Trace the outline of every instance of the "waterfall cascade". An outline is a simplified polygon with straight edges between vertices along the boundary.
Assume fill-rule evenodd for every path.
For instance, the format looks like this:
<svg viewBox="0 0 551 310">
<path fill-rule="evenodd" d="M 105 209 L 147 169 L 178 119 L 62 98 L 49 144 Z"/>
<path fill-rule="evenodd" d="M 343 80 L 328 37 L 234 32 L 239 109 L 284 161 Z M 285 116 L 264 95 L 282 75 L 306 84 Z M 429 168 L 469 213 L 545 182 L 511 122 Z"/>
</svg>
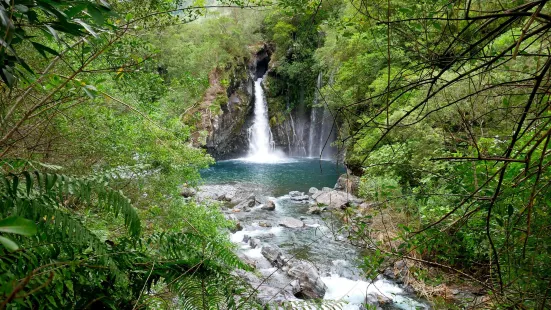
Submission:
<svg viewBox="0 0 551 310">
<path fill-rule="evenodd" d="M 336 140 L 336 131 L 333 117 L 329 109 L 319 104 L 319 95 L 316 89 L 312 109 L 308 108 L 304 100 L 300 100 L 297 106 L 283 125 L 278 136 L 280 145 L 284 140 L 287 144 L 287 156 L 296 157 L 310 157 L 334 160 L 337 154 L 335 147 L 330 144 Z M 252 162 L 263 163 L 277 163 L 289 160 L 280 150 L 275 149 L 276 144 L 269 125 L 268 108 L 262 85 L 263 77 L 258 77 L 254 83 L 254 91 L 255 97 L 253 123 L 248 129 L 249 148 L 247 157 L 242 159 Z M 320 72 L 317 81 L 317 89 L 322 87 L 322 76 Z"/>
<path fill-rule="evenodd" d="M 254 115 L 253 124 L 249 129 L 249 155 L 244 159 L 248 161 L 262 163 L 276 163 L 285 160 L 285 156 L 279 151 L 275 149 L 274 142 L 268 120 L 268 111 L 263 89 L 262 86 L 262 78 L 258 78 L 254 84 L 255 99 L 254 106 Z"/>
<path fill-rule="evenodd" d="M 335 159 L 336 153 L 336 148 L 330 144 L 336 139 L 336 128 L 334 128 L 334 119 L 330 111 L 325 106 L 319 107 L 319 96 L 318 91 L 322 86 L 322 75 L 320 71 L 317 80 L 317 88 L 314 97 L 313 106 L 311 110 L 310 119 L 308 155 L 310 157 L 321 157 L 323 159 Z"/>
</svg>

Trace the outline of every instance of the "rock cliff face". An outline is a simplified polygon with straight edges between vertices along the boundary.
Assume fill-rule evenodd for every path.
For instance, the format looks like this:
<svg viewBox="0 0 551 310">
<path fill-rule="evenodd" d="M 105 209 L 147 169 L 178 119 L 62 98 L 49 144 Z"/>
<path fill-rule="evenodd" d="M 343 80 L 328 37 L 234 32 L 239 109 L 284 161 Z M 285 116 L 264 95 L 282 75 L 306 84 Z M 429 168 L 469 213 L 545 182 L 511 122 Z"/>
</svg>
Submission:
<svg viewBox="0 0 551 310">
<path fill-rule="evenodd" d="M 248 149 L 248 128 L 251 126 L 254 100 L 254 92 L 253 87 L 255 79 L 264 75 L 267 70 L 271 52 L 267 46 L 261 46 L 247 59 L 239 60 L 223 69 L 218 68 L 212 71 L 209 77 L 209 86 L 201 102 L 193 109 L 188 112 L 184 118 L 184 122 L 195 125 L 196 130 L 192 136 L 193 146 L 202 147 L 217 160 L 227 159 L 244 156 Z"/>
</svg>

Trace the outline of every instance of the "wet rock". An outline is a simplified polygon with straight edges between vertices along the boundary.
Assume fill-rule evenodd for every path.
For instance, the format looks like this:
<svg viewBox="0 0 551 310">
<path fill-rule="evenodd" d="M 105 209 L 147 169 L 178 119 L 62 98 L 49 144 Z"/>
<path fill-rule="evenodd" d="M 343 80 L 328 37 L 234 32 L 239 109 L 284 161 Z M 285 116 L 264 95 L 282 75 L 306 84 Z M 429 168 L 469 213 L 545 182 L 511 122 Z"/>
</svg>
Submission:
<svg viewBox="0 0 551 310">
<path fill-rule="evenodd" d="M 230 201 L 235 195 L 237 191 L 237 188 L 231 185 L 202 185 L 204 186 L 199 186 L 198 190 L 195 196 L 197 201 L 202 202 L 207 200 L 226 201 Z"/>
<path fill-rule="evenodd" d="M 252 208 L 256 205 L 256 201 L 254 197 L 254 195 L 252 198 L 248 198 L 248 199 L 240 203 L 233 208 L 236 209 L 241 209 L 245 211 L 246 211 L 247 208 Z"/>
<path fill-rule="evenodd" d="M 275 210 L 276 206 L 274 201 L 270 199 L 261 207 L 261 209 L 271 211 Z"/>
<path fill-rule="evenodd" d="M 300 284 L 298 280 L 293 280 L 289 285 L 291 288 L 291 290 L 294 295 L 300 292 L 301 290 Z"/>
<path fill-rule="evenodd" d="M 243 230 L 243 227 L 239 221 L 235 221 L 235 226 L 230 228 L 230 230 L 232 233 L 236 233 L 235 232 Z"/>
<path fill-rule="evenodd" d="M 251 238 L 250 236 L 245 234 L 243 237 L 243 238 L 242 242 L 244 243 L 248 243 L 248 242 Z"/>
<path fill-rule="evenodd" d="M 312 195 L 320 191 L 316 188 L 315 187 L 311 187 L 308 192 L 310 196 L 311 195 Z"/>
<path fill-rule="evenodd" d="M 318 215 L 322 213 L 322 212 L 326 210 L 326 208 L 324 207 L 312 206 L 307 210 L 307 214 L 313 214 Z"/>
<path fill-rule="evenodd" d="M 255 238 L 251 238 L 250 237 L 249 244 L 253 249 L 258 247 L 261 246 L 261 241 L 259 239 Z"/>
<path fill-rule="evenodd" d="M 309 200 L 309 196 L 307 195 L 297 195 L 299 196 L 294 196 L 290 198 L 291 200 L 296 201 L 302 202 L 303 201 L 307 201 Z"/>
<path fill-rule="evenodd" d="M 189 198 L 194 196 L 198 193 L 197 192 L 194 188 L 188 187 L 185 184 L 182 188 L 181 195 L 182 196 L 185 198 Z"/>
<path fill-rule="evenodd" d="M 262 221 L 261 221 L 257 224 L 261 227 L 272 227 L 272 224 L 268 222 Z"/>
<path fill-rule="evenodd" d="M 281 250 L 275 245 L 274 245 L 267 244 L 262 247 L 261 252 L 261 253 L 273 266 L 277 267 L 281 267 L 285 265 L 285 258 Z"/>
<path fill-rule="evenodd" d="M 300 290 L 294 295 L 308 299 L 323 298 L 327 287 L 320 277 L 318 269 L 312 264 L 304 261 L 294 261 L 287 272 L 288 275 L 298 280 Z"/>
<path fill-rule="evenodd" d="M 312 197 L 319 206 L 319 204 L 327 206 L 328 209 L 333 209 L 344 208 L 348 207 L 350 202 L 358 199 L 350 194 L 340 191 L 332 190 L 330 191 L 324 191 L 316 193 Z"/>
<path fill-rule="evenodd" d="M 293 218 L 289 217 L 285 217 L 280 220 L 279 225 L 284 227 L 291 228 L 299 228 L 304 227 L 304 222 L 303 222 L 300 220 Z"/>
<path fill-rule="evenodd" d="M 381 306 L 385 306 L 393 304 L 393 300 L 390 298 L 386 296 L 381 294 L 377 294 L 376 296 L 378 304 Z"/>
<path fill-rule="evenodd" d="M 288 193 L 290 194 L 289 195 L 291 198 L 301 196 L 305 194 L 302 192 L 296 191 L 292 191 Z"/>
</svg>

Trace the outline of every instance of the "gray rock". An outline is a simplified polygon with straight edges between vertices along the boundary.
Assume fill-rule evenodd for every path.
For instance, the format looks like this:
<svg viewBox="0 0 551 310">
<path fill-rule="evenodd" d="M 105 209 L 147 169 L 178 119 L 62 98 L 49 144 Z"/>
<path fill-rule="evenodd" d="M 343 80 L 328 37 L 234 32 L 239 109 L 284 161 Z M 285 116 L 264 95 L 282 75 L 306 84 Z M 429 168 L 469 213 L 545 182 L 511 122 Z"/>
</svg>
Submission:
<svg viewBox="0 0 551 310">
<path fill-rule="evenodd" d="M 300 289 L 297 293 L 306 299 L 324 298 L 323 297 L 327 289 L 327 287 L 322 280 L 319 274 L 318 270 L 313 264 L 303 261 L 293 261 L 287 273 L 290 276 L 298 280 Z"/>
<path fill-rule="evenodd" d="M 199 186 L 198 190 L 195 196 L 197 201 L 202 202 L 207 200 L 228 201 L 232 199 L 235 195 L 237 191 L 237 188 L 231 185 L 203 185 Z"/>
<path fill-rule="evenodd" d="M 323 187 L 322 190 L 323 192 L 327 192 L 335 190 L 334 189 L 327 187 Z"/>
<path fill-rule="evenodd" d="M 182 187 L 181 196 L 183 196 L 185 198 L 189 198 L 195 196 L 197 193 L 197 191 L 193 188 L 185 186 Z"/>
<path fill-rule="evenodd" d="M 312 197 L 317 204 L 321 204 L 327 206 L 328 209 L 332 209 L 345 208 L 348 206 L 349 202 L 358 199 L 350 194 L 340 191 L 332 190 L 330 191 L 323 191 L 319 193 L 314 194 Z"/>
<path fill-rule="evenodd" d="M 264 221 L 261 221 L 257 224 L 261 227 L 272 227 L 272 224 L 268 222 Z"/>
<path fill-rule="evenodd" d="M 253 249 L 258 247 L 261 246 L 261 241 L 259 239 L 255 238 L 251 238 L 250 237 L 249 244 Z"/>
<path fill-rule="evenodd" d="M 349 174 L 342 174 L 339 178 L 334 188 L 334 189 L 341 190 L 357 196 L 358 192 L 360 181 L 360 177 Z"/>
<path fill-rule="evenodd" d="M 301 196 L 305 194 L 303 192 L 295 191 L 291 191 L 290 193 L 289 191 L 289 195 L 291 198 L 294 197 Z"/>
<path fill-rule="evenodd" d="M 239 221 L 235 221 L 235 226 L 231 228 L 230 229 L 231 232 L 234 233 L 238 231 L 240 231 L 244 228 L 243 227 Z"/>
<path fill-rule="evenodd" d="M 304 222 L 303 222 L 300 220 L 293 218 L 289 217 L 285 217 L 280 220 L 279 225 L 284 227 L 291 228 L 299 228 L 304 227 Z"/>
<path fill-rule="evenodd" d="M 324 207 L 312 206 L 307 210 L 307 214 L 313 214 L 318 215 L 322 213 L 322 212 L 326 210 L 326 208 Z"/>
<path fill-rule="evenodd" d="M 291 200 L 296 201 L 307 201 L 309 200 L 309 196 L 307 195 L 297 195 L 299 196 L 294 196 L 290 198 Z"/>
<path fill-rule="evenodd" d="M 273 266 L 277 267 L 281 267 L 285 265 L 285 258 L 283 255 L 282 251 L 275 245 L 266 244 L 261 248 L 261 253 Z"/>
<path fill-rule="evenodd" d="M 308 192 L 311 196 L 312 195 L 320 191 L 316 188 L 315 187 L 311 187 Z"/>
<path fill-rule="evenodd" d="M 251 239 L 250 236 L 245 234 L 243 237 L 243 238 L 242 242 L 247 243 L 249 243 L 247 242 Z"/>
<path fill-rule="evenodd" d="M 253 195 L 253 197 L 252 199 L 248 199 L 240 203 L 233 208 L 236 209 L 243 209 L 245 212 L 247 208 L 252 208 L 256 205 L 256 201 Z"/>
<path fill-rule="evenodd" d="M 271 211 L 275 210 L 276 206 L 274 201 L 270 199 L 261 207 L 261 209 Z"/>
</svg>

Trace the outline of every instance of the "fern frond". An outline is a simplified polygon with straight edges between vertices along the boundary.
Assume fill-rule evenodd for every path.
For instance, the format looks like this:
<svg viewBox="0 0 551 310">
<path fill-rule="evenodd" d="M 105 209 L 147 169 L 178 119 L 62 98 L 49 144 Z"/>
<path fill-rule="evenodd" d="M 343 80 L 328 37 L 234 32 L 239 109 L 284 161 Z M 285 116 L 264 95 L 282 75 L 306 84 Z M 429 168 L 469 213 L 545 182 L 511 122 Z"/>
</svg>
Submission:
<svg viewBox="0 0 551 310">
<path fill-rule="evenodd" d="M 141 225 L 139 217 L 136 211 L 133 207 L 130 201 L 121 191 L 117 191 L 109 187 L 108 182 L 103 178 L 94 179 L 92 178 L 77 178 L 61 174 L 43 173 L 36 171 L 32 173 L 24 170 L 20 175 L 24 177 L 22 181 L 18 175 L 13 174 L 3 175 L 0 176 L 4 188 L 0 193 L 5 194 L 2 200 L 6 200 L 7 203 L 21 200 L 33 201 L 41 200 L 43 205 L 59 209 L 64 198 L 69 197 L 73 197 L 82 201 L 90 205 L 95 205 L 113 214 L 117 217 L 122 214 L 125 225 L 133 237 L 139 236 L 141 229 Z M 9 212 L 9 208 L 0 210 L 0 213 L 4 213 Z"/>
</svg>

